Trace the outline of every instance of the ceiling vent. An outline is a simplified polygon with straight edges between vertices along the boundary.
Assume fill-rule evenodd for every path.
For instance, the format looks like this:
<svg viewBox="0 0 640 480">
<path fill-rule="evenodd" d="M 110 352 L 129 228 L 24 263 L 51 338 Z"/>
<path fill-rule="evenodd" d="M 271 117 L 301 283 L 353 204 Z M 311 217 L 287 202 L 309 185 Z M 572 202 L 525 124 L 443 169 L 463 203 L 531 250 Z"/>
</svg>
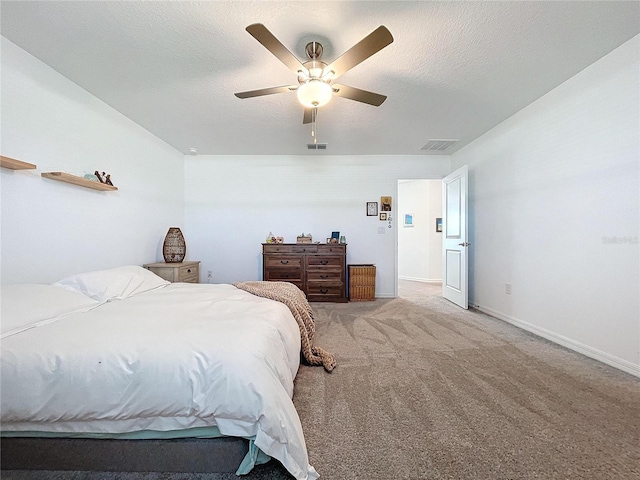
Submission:
<svg viewBox="0 0 640 480">
<path fill-rule="evenodd" d="M 306 147 L 310 150 L 326 150 L 327 148 L 327 143 L 308 143 Z"/>
<path fill-rule="evenodd" d="M 446 150 L 459 141 L 458 139 L 430 139 L 421 149 L 422 151 L 437 152 L 442 152 Z"/>
</svg>

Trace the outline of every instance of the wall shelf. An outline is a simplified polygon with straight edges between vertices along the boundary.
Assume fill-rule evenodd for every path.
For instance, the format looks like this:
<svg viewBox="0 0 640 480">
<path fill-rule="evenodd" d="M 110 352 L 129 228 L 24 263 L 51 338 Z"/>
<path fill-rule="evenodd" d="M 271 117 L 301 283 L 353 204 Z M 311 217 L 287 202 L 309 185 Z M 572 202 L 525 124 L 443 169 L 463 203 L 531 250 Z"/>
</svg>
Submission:
<svg viewBox="0 0 640 480">
<path fill-rule="evenodd" d="M 77 176 L 63 172 L 43 172 L 41 175 L 46 178 L 76 185 L 96 190 L 105 191 L 114 191 L 119 189 L 114 186 L 93 181 Z"/>
<path fill-rule="evenodd" d="M 15 170 L 37 169 L 36 165 L 18 160 L 8 157 L 4 156 L 0 156 L 0 167 Z"/>
</svg>

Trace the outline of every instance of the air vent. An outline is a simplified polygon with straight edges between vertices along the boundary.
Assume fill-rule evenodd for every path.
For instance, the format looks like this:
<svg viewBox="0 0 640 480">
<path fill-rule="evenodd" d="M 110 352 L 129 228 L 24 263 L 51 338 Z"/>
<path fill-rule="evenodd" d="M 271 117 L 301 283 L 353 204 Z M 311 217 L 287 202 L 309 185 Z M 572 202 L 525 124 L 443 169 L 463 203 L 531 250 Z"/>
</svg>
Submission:
<svg viewBox="0 0 640 480">
<path fill-rule="evenodd" d="M 307 146 L 308 149 L 313 150 L 326 150 L 327 148 L 327 143 L 308 143 Z"/>
<path fill-rule="evenodd" d="M 459 141 L 458 139 L 431 139 L 420 149 L 424 151 L 437 152 L 442 152 L 446 150 L 453 145 Z"/>
</svg>

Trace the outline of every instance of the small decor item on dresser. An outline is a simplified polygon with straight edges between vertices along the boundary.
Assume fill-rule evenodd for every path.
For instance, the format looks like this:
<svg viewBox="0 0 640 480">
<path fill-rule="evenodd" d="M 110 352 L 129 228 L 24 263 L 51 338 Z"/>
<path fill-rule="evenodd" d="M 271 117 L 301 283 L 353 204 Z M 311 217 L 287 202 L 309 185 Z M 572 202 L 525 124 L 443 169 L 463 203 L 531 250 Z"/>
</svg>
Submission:
<svg viewBox="0 0 640 480">
<path fill-rule="evenodd" d="M 303 232 L 300 236 L 297 236 L 297 243 L 307 244 L 311 244 L 312 242 L 312 236 L 310 233 L 305 235 Z"/>
<path fill-rule="evenodd" d="M 272 234 L 274 233 L 270 232 L 269 233 L 266 238 L 266 242 L 264 243 L 276 243 L 276 237 Z"/>
<path fill-rule="evenodd" d="M 280 244 L 284 244 L 284 237 L 280 236 L 277 236 L 276 238 L 276 242 L 274 243 Z"/>
<path fill-rule="evenodd" d="M 166 263 L 179 263 L 184 260 L 186 252 L 186 244 L 181 230 L 177 227 L 170 227 L 165 237 L 163 245 L 163 256 Z"/>
</svg>

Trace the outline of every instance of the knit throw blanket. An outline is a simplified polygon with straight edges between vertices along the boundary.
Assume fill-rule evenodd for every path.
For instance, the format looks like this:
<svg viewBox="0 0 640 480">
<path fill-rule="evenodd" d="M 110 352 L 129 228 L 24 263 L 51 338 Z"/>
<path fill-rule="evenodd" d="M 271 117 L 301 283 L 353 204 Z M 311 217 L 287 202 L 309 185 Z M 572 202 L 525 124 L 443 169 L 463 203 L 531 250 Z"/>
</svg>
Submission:
<svg viewBox="0 0 640 480">
<path fill-rule="evenodd" d="M 322 365 L 328 373 L 335 369 L 336 363 L 334 356 L 318 346 L 313 346 L 313 338 L 315 331 L 315 323 L 312 309 L 302 291 L 296 285 L 286 282 L 250 281 L 232 283 L 235 287 L 246 291 L 254 295 L 278 301 L 286 305 L 290 310 L 298 324 L 301 337 L 301 346 L 304 357 L 310 365 Z"/>
</svg>

